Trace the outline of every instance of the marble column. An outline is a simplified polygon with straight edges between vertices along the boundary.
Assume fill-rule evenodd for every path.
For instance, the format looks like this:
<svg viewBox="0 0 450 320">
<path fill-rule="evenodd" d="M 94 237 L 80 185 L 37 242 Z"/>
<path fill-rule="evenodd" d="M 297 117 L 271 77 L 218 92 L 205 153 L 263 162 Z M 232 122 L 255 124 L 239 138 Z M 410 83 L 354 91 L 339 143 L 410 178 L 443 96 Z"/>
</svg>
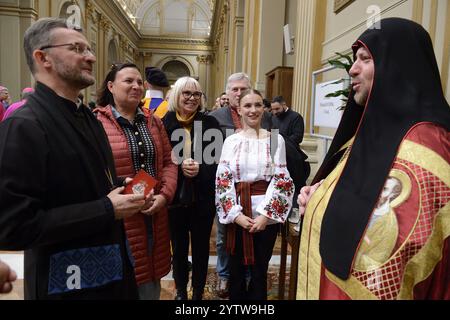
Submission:
<svg viewBox="0 0 450 320">
<path fill-rule="evenodd" d="M 322 44 L 324 38 L 324 34 L 326 10 L 326 5 L 323 1 L 309 0 L 303 0 L 298 2 L 297 13 L 297 24 L 294 47 L 296 60 L 295 63 L 293 85 L 292 105 L 295 111 L 299 112 L 303 116 L 305 123 L 305 134 L 301 147 L 309 156 L 308 160 L 311 164 L 311 172 L 309 182 L 317 171 L 319 165 L 318 160 L 323 158 L 323 154 L 326 152 L 323 141 L 309 136 L 310 128 L 310 117 L 311 91 L 312 85 L 311 81 L 313 71 L 321 68 Z"/>
<path fill-rule="evenodd" d="M 212 90 L 213 90 L 210 71 L 210 63 L 212 59 L 212 56 L 208 55 L 198 55 L 196 59 L 197 59 L 198 65 L 198 70 L 199 82 L 202 88 L 204 93 L 206 94 L 207 102 L 207 107 L 211 106 L 211 99 L 213 99 L 214 100 L 212 96 Z"/>
<path fill-rule="evenodd" d="M 98 49 L 97 56 L 97 60 L 98 70 L 101 79 L 105 79 L 104 78 L 110 67 L 111 66 L 107 66 L 108 45 L 107 41 L 109 32 L 111 27 L 111 24 L 107 17 L 100 13 L 99 26 L 100 26 L 99 31 L 99 35 L 98 40 L 99 40 L 97 48 Z"/>
</svg>

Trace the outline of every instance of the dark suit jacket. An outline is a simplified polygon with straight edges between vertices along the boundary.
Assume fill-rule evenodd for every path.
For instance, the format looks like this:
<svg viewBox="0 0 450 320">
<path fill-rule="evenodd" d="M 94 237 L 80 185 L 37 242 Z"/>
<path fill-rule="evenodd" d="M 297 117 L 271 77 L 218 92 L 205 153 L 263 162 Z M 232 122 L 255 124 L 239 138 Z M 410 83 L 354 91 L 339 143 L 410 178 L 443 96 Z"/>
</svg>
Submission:
<svg viewBox="0 0 450 320">
<path fill-rule="evenodd" d="M 215 129 L 220 133 L 219 125 L 216 119 L 209 115 L 199 112 L 194 117 L 193 129 L 191 131 L 191 154 L 193 159 L 201 159 L 200 167 L 198 175 L 192 179 L 188 179 L 184 176 L 180 164 L 178 172 L 178 179 L 177 190 L 172 205 L 175 206 L 182 204 L 189 204 L 191 198 L 194 197 L 193 201 L 201 204 L 198 214 L 215 214 L 215 177 L 217 168 L 217 164 L 221 150 L 216 150 L 218 154 L 211 152 L 217 162 L 211 163 L 206 163 L 204 156 L 206 148 L 212 144 L 223 145 L 217 141 L 207 141 L 204 139 L 206 130 Z M 173 135 L 174 130 L 184 130 L 178 121 L 175 112 L 168 112 L 162 120 L 172 145 L 175 154 L 179 150 L 176 146 L 183 143 L 183 138 Z M 201 122 L 201 132 L 196 130 Z M 180 151 L 179 157 L 183 160 L 183 155 Z M 223 142 L 223 136 L 217 137 Z M 185 195 L 189 192 L 189 198 Z"/>
<path fill-rule="evenodd" d="M 136 298 L 137 294 L 134 276 L 125 250 L 122 221 L 115 221 L 111 202 L 106 197 L 112 186 L 105 171 L 109 168 L 113 177 L 115 176 L 112 154 L 105 134 L 99 123 L 87 109 L 82 109 L 96 141 L 89 140 L 75 123 L 66 102 L 45 85 L 38 83 L 34 94 L 29 97 L 27 104 L 0 125 L 0 250 L 25 250 L 25 299 L 103 299 Z M 81 289 L 77 290 L 77 278 Z"/>
<path fill-rule="evenodd" d="M 300 114 L 290 109 L 287 110 L 287 111 L 278 116 L 273 116 L 272 119 L 273 125 L 277 127 L 285 139 L 289 139 L 294 145 L 299 146 L 303 139 L 304 131 L 304 120 Z"/>
<path fill-rule="evenodd" d="M 235 128 L 233 122 L 231 114 L 230 107 L 222 107 L 209 114 L 211 116 L 217 119 L 218 122 L 223 133 L 225 138 L 230 135 L 234 133 Z M 271 113 L 264 112 L 261 122 L 261 127 L 267 130 L 271 130 L 273 125 L 272 126 Z M 229 132 L 227 135 L 227 128 Z"/>
<path fill-rule="evenodd" d="M 290 109 L 278 116 L 272 116 L 273 125 L 279 129 L 280 134 L 284 137 L 286 145 L 286 152 L 288 169 L 294 181 L 296 189 L 296 196 L 300 190 L 306 183 L 306 181 L 310 173 L 310 164 L 306 161 L 307 155 L 303 152 L 299 146 L 303 139 L 304 131 L 304 120 L 300 114 Z M 293 205 L 296 206 L 296 200 Z"/>
</svg>

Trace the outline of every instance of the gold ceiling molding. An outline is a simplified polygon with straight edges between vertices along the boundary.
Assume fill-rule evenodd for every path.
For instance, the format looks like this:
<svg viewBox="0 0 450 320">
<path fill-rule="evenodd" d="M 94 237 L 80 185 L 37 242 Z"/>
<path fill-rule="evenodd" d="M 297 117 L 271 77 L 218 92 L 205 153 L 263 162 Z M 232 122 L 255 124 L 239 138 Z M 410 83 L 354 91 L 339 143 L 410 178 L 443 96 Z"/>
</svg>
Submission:
<svg viewBox="0 0 450 320">
<path fill-rule="evenodd" d="M 122 50 L 127 51 L 128 49 L 128 42 L 126 38 L 122 35 L 120 33 L 119 38 L 119 45 Z"/>
<path fill-rule="evenodd" d="M 86 3 L 85 20 L 91 20 L 95 25 L 98 21 L 98 14 L 95 9 L 95 6 L 93 5 L 91 0 L 86 0 Z"/>
<path fill-rule="evenodd" d="M 104 15 L 100 15 L 100 27 L 106 32 L 104 33 L 108 33 L 111 28 L 111 23 L 108 18 Z"/>
<path fill-rule="evenodd" d="M 100 12 L 104 17 L 108 17 L 110 21 L 110 24 L 114 26 L 119 33 L 127 34 L 128 38 L 133 42 L 137 43 L 141 37 L 141 35 L 137 29 L 136 25 L 133 24 L 128 17 L 122 7 L 121 4 L 116 1 L 98 1 L 88 0 L 92 4 L 96 11 Z"/>
<path fill-rule="evenodd" d="M 196 58 L 197 62 L 201 63 L 206 64 L 209 62 L 212 62 L 212 57 L 213 59 L 212 55 L 198 55 Z"/>
<path fill-rule="evenodd" d="M 194 46 L 211 47 L 211 42 L 207 39 L 199 39 L 179 38 L 157 37 L 144 37 L 146 38 L 141 38 L 140 43 L 146 43 L 155 44 L 153 43 L 168 45 L 175 45 Z"/>
<path fill-rule="evenodd" d="M 139 51 L 138 54 L 140 56 L 150 58 L 154 55 L 153 54 L 152 52 L 144 51 Z"/>
<path fill-rule="evenodd" d="M 31 16 L 37 19 L 38 18 L 38 14 L 35 8 L 23 8 L 6 6 L 2 6 L 0 9 L 0 13 L 5 16 L 17 16 L 24 17 Z"/>
<path fill-rule="evenodd" d="M 223 24 L 225 21 L 225 16 L 227 13 L 230 6 L 229 4 L 229 0 L 216 0 L 215 4 L 212 21 L 211 26 L 211 33 L 210 38 L 211 44 L 212 42 L 216 48 L 218 46 L 215 44 L 220 37 L 223 31 Z"/>
<path fill-rule="evenodd" d="M 225 1 L 223 4 L 222 9 L 219 20 L 217 32 L 214 37 L 215 39 L 213 46 L 214 46 L 214 49 L 217 49 L 220 43 L 221 38 L 223 33 L 225 23 L 227 19 L 226 18 L 228 14 L 229 5 L 228 1 Z"/>
<path fill-rule="evenodd" d="M 209 45 L 210 41 L 207 39 L 178 38 L 158 37 L 144 37 L 140 40 L 147 41 L 153 41 L 162 42 L 173 43 L 194 44 Z"/>
<path fill-rule="evenodd" d="M 212 51 L 212 46 L 196 45 L 177 44 L 173 43 L 169 44 L 160 42 L 161 43 L 147 42 L 142 42 L 138 45 L 140 49 L 159 49 L 174 50 L 195 51 Z"/>
</svg>

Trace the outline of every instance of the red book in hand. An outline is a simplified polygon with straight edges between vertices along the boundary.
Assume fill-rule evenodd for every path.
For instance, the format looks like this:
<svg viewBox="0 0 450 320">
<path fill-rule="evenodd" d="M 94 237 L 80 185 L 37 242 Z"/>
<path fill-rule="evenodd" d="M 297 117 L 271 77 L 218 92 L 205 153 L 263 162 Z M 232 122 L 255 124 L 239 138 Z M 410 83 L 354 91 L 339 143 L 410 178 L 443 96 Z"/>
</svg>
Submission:
<svg viewBox="0 0 450 320">
<path fill-rule="evenodd" d="M 128 184 L 125 188 L 123 194 L 144 194 L 146 197 L 150 192 L 156 185 L 159 182 L 145 171 L 141 169 L 133 178 L 133 181 Z"/>
</svg>

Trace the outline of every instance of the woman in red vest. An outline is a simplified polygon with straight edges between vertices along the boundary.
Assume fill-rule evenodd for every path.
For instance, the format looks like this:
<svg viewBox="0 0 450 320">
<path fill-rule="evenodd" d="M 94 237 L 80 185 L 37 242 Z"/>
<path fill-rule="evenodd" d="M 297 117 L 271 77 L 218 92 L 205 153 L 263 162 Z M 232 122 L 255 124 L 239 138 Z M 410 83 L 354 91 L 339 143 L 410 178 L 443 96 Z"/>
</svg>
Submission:
<svg viewBox="0 0 450 320">
<path fill-rule="evenodd" d="M 113 152 L 117 175 L 121 177 L 133 177 L 139 170 L 143 169 L 159 181 L 148 201 L 148 208 L 130 218 L 124 220 L 124 225 L 127 237 L 128 254 L 135 271 L 136 280 L 139 290 L 140 300 L 155 300 L 159 299 L 161 288 L 159 280 L 170 271 L 170 242 L 167 205 L 173 200 L 177 183 L 177 166 L 172 162 L 171 157 L 172 148 L 161 121 L 146 109 L 141 107 L 141 101 L 144 90 L 142 77 L 137 66 L 130 63 L 126 63 L 112 66 L 98 93 L 96 113 L 106 132 Z"/>
</svg>

